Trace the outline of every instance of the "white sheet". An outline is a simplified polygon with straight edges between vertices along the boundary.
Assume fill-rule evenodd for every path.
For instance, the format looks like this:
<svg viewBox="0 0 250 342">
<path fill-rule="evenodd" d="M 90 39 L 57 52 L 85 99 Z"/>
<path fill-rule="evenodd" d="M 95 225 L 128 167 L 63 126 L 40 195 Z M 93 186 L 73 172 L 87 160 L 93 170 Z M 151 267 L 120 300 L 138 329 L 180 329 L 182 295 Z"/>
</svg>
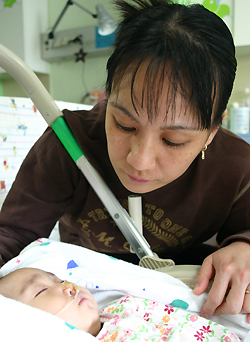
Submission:
<svg viewBox="0 0 250 342">
<path fill-rule="evenodd" d="M 108 303 L 124 294 L 129 294 L 140 297 L 155 300 L 166 304 L 177 303 L 186 307 L 188 311 L 199 313 L 202 306 L 206 299 L 206 294 L 195 296 L 185 284 L 169 275 L 150 270 L 119 260 L 114 259 L 102 254 L 81 247 L 43 238 L 34 242 L 24 249 L 18 257 L 14 258 L 1 268 L 0 273 L 5 275 L 16 269 L 24 267 L 36 267 L 54 273 L 60 278 L 85 286 L 95 297 L 100 309 L 107 305 Z M 92 341 L 97 339 L 77 329 L 70 329 L 63 321 L 56 317 L 18 302 L 0 296 L 0 315 L 1 329 L 0 334 L 5 337 L 3 341 L 33 341 L 34 337 L 38 341 L 68 341 L 69 337 L 73 341 Z M 246 315 L 225 316 L 221 317 L 212 317 L 212 320 L 216 321 L 231 330 L 245 342 L 250 341 L 249 333 L 250 325 L 246 320 Z"/>
</svg>

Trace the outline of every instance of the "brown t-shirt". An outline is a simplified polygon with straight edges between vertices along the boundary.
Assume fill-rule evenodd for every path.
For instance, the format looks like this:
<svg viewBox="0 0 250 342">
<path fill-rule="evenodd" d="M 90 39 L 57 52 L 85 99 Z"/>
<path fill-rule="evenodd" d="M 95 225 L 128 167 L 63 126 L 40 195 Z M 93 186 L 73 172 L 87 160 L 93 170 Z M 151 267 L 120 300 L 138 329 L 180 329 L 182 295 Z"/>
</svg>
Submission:
<svg viewBox="0 0 250 342">
<path fill-rule="evenodd" d="M 219 245 L 235 238 L 250 240 L 250 147 L 246 142 L 230 132 L 220 129 L 207 150 L 205 161 L 199 155 L 184 174 L 171 183 L 159 189 L 142 195 L 144 235 L 155 253 L 166 252 L 167 256 L 171 257 L 194 245 L 205 241 L 218 232 L 217 239 Z M 62 241 L 78 244 L 94 250 L 106 253 L 129 253 L 129 245 L 101 202 L 52 130 L 49 127 L 28 154 L 5 201 L 0 214 L 0 253 L 5 261 L 18 254 L 22 248 L 39 237 L 47 237 L 58 220 L 60 220 L 60 231 Z M 123 187 L 115 173 L 108 157 L 104 123 L 106 107 L 106 101 L 102 101 L 90 111 L 64 111 L 65 119 L 81 147 L 91 163 L 99 172 L 123 207 L 127 209 L 127 198 L 131 193 Z"/>
</svg>

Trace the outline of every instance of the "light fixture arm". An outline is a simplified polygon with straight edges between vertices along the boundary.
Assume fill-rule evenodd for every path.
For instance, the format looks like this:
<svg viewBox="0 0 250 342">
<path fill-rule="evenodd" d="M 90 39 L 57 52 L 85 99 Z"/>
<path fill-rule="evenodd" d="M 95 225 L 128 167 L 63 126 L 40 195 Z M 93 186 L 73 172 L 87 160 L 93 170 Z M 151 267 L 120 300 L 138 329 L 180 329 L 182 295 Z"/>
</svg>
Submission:
<svg viewBox="0 0 250 342">
<path fill-rule="evenodd" d="M 90 14 L 93 18 L 97 18 L 97 14 L 94 14 L 87 9 L 81 5 L 74 1 L 71 1 L 72 4 L 74 4 L 80 8 L 84 11 Z"/>
<path fill-rule="evenodd" d="M 51 31 L 49 32 L 48 37 L 50 39 L 54 39 L 54 34 L 55 30 L 60 22 L 62 18 L 67 10 L 69 6 L 74 4 L 75 5 L 82 9 L 84 11 L 91 15 L 93 18 L 97 18 L 97 14 L 94 14 L 84 7 L 76 2 L 71 0 L 68 0 L 66 4 L 55 23 Z"/>
</svg>

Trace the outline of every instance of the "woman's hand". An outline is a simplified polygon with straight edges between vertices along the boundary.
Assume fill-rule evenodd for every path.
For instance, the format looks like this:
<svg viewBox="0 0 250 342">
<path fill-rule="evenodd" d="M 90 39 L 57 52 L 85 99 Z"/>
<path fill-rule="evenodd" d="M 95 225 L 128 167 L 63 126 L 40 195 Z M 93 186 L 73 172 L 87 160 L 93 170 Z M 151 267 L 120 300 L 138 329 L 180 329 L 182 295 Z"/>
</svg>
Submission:
<svg viewBox="0 0 250 342">
<path fill-rule="evenodd" d="M 211 288 L 208 294 L 208 298 L 201 310 L 201 316 L 208 318 L 212 315 L 230 314 L 247 313 L 247 320 L 250 324 L 250 245 L 248 242 L 238 241 L 232 243 L 226 247 L 222 248 L 210 255 L 205 259 L 197 276 L 195 289 L 193 290 L 194 294 L 199 295 L 206 290 L 210 279 L 214 277 L 214 280 Z"/>
</svg>

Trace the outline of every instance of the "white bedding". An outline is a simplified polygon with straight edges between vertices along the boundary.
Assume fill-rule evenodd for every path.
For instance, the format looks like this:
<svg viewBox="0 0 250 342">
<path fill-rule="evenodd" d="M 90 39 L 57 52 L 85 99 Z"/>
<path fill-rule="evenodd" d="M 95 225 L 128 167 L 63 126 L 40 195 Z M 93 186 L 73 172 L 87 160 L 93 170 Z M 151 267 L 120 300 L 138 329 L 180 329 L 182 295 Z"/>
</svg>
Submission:
<svg viewBox="0 0 250 342">
<path fill-rule="evenodd" d="M 102 254 L 81 247 L 43 238 L 32 243 L 23 250 L 20 255 L 10 261 L 1 268 L 0 275 L 5 275 L 16 269 L 24 267 L 36 267 L 56 274 L 59 278 L 71 281 L 85 287 L 94 295 L 100 310 L 113 300 L 118 298 L 125 294 L 154 300 L 166 304 L 175 303 L 189 311 L 199 313 L 202 306 L 206 299 L 206 294 L 199 296 L 193 295 L 192 290 L 180 281 L 166 274 L 142 268 L 120 260 L 114 259 Z M 86 341 L 97 341 L 94 337 L 84 332 L 68 326 L 60 319 L 50 314 L 4 297 L 0 295 L 0 335 L 1 341 L 47 341 Z M 212 317 L 212 319 L 231 330 L 245 342 L 250 341 L 249 326 L 246 320 L 246 315 L 236 315 L 234 316 Z"/>
</svg>

